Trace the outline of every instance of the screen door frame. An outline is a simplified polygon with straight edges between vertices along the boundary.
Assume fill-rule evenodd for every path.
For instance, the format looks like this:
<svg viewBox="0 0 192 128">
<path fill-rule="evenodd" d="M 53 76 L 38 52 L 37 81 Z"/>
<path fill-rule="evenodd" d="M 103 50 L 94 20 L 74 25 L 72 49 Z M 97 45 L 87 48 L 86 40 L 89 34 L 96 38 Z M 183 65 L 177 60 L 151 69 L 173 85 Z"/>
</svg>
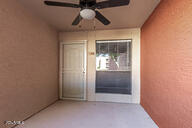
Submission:
<svg viewBox="0 0 192 128">
<path fill-rule="evenodd" d="M 62 100 L 79 100 L 82 101 L 80 100 L 84 101 L 87 100 L 87 40 L 80 40 L 78 41 L 66 41 L 60 42 L 60 53 L 59 62 L 60 60 L 59 65 L 59 98 Z M 83 98 L 67 98 L 63 97 L 62 93 L 63 89 L 63 77 L 62 79 L 63 75 L 63 59 L 64 49 L 64 45 L 77 45 L 80 44 L 84 45 L 84 67 L 83 65 L 84 73 L 84 94 Z"/>
</svg>

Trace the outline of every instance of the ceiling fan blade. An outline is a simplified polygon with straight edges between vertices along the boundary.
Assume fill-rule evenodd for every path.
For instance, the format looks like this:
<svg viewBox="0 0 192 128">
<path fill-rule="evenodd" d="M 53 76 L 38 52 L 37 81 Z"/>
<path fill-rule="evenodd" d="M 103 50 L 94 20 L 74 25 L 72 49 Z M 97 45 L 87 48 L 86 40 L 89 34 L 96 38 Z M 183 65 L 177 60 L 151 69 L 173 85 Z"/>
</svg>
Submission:
<svg viewBox="0 0 192 128">
<path fill-rule="evenodd" d="M 95 10 L 96 14 L 95 18 L 97 19 L 105 25 L 111 24 L 109 23 L 111 22 L 100 13 L 101 12 L 96 11 Z"/>
<path fill-rule="evenodd" d="M 76 4 L 68 3 L 60 2 L 48 1 L 44 1 L 45 4 L 49 6 L 55 6 L 66 7 L 79 8 L 80 8 L 80 5 Z"/>
<path fill-rule="evenodd" d="M 128 5 L 130 2 L 130 0 L 107 0 L 109 1 L 104 1 L 96 3 L 95 7 L 96 5 L 96 8 L 100 9 L 107 8 L 115 7 Z"/>
<path fill-rule="evenodd" d="M 73 25 L 78 25 L 82 19 L 82 16 L 81 18 L 80 13 L 75 19 L 72 24 Z"/>
</svg>

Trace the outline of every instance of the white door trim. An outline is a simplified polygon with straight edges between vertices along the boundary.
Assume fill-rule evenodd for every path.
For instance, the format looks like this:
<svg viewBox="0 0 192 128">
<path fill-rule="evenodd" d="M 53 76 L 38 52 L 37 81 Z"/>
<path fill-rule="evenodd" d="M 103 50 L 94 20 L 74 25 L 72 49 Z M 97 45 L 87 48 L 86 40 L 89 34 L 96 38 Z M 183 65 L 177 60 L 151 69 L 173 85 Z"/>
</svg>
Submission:
<svg viewBox="0 0 192 128">
<path fill-rule="evenodd" d="M 78 41 L 72 41 L 60 42 L 60 53 L 59 62 L 60 60 L 59 65 L 59 98 L 63 100 L 83 100 L 83 101 L 87 100 L 87 40 L 80 40 Z M 63 58 L 62 56 L 64 52 L 63 49 L 64 45 L 71 45 L 75 44 L 73 45 L 78 44 L 83 44 L 84 46 L 84 95 L 83 99 L 71 98 L 64 98 L 62 95 L 62 83 L 63 83 L 62 79 L 63 71 L 62 72 L 63 66 L 62 68 L 63 64 Z"/>
</svg>

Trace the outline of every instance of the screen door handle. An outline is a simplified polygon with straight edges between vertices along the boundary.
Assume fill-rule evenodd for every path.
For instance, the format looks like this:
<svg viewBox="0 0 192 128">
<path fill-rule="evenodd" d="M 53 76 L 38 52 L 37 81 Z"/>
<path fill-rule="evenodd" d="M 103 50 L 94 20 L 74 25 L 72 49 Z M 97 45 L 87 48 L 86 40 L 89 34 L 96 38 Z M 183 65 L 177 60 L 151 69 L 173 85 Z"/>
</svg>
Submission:
<svg viewBox="0 0 192 128">
<path fill-rule="evenodd" d="M 83 73 L 85 73 L 85 69 L 83 69 Z"/>
</svg>

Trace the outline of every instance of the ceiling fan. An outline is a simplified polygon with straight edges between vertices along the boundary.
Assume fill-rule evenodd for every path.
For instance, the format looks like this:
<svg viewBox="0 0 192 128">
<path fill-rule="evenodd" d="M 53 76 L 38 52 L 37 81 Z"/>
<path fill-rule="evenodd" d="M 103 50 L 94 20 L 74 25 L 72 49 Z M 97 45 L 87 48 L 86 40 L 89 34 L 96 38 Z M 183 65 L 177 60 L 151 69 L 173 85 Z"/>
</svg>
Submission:
<svg viewBox="0 0 192 128">
<path fill-rule="evenodd" d="M 98 11 L 95 9 L 101 9 L 115 7 L 128 5 L 130 1 L 131 0 L 109 0 L 100 2 L 96 2 L 96 0 L 80 0 L 79 4 L 68 3 L 62 2 L 48 1 L 44 1 L 45 4 L 49 6 L 53 6 L 66 7 L 77 8 L 81 8 L 80 12 L 73 22 L 72 25 L 78 25 L 82 19 L 85 19 L 90 20 L 94 18 L 95 18 L 105 25 L 111 24 L 110 23 L 110 21 L 106 18 Z"/>
</svg>

